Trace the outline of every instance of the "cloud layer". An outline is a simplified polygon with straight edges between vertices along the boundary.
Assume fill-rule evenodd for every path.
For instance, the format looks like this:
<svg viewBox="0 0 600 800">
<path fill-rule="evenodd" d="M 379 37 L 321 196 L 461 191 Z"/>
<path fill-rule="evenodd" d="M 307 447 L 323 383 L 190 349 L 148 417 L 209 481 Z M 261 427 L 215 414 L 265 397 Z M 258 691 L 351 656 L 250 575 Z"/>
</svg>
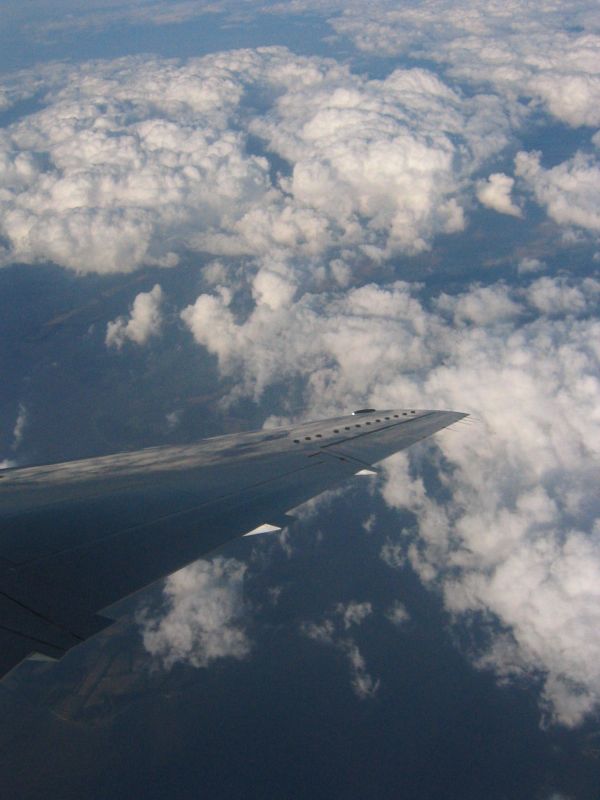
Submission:
<svg viewBox="0 0 600 800">
<path fill-rule="evenodd" d="M 147 265 L 175 268 L 182 261 L 198 260 L 206 290 L 181 310 L 181 318 L 196 342 L 215 356 L 234 398 L 261 399 L 269 388 L 301 387 L 304 403 L 316 417 L 363 405 L 450 407 L 473 412 L 481 422 L 475 428 L 441 434 L 435 455 L 444 501 L 431 492 L 417 452 L 389 462 L 383 493 L 388 504 L 412 511 L 415 526 L 387 540 L 380 555 L 392 569 L 409 562 L 425 583 L 439 592 L 454 620 L 480 618 L 488 640 L 471 654 L 477 666 L 494 670 L 501 680 L 537 675 L 546 717 L 575 726 L 600 703 L 598 500 L 600 288 L 590 260 L 587 279 L 534 275 L 545 266 L 536 255 L 518 255 L 521 284 L 513 288 L 486 275 L 486 284 L 428 292 L 417 282 L 364 283 L 379 264 L 394 270 L 402 257 L 420 254 L 444 235 L 458 236 L 477 202 L 502 214 L 526 218 L 532 200 L 556 226 L 598 236 L 600 183 L 595 137 L 560 163 L 548 166 L 544 153 L 520 151 L 513 166 L 499 162 L 528 121 L 556 122 L 573 127 L 600 125 L 600 45 L 596 16 L 587 4 L 546 3 L 542 11 L 521 0 L 502 3 L 431 1 L 417 4 L 371 3 L 367 19 L 363 4 L 298 1 L 284 10 L 320 9 L 363 50 L 420 60 L 418 68 L 398 68 L 376 80 L 330 58 L 298 56 L 281 47 L 239 50 L 181 62 L 145 57 L 80 64 L 59 64 L 3 78 L 0 108 L 28 98 L 36 108 L 0 130 L 0 263 L 50 261 L 79 273 L 129 272 Z M 202 667 L 223 656 L 245 657 L 251 644 L 239 620 L 244 566 L 233 560 L 215 559 L 179 572 L 166 583 L 167 615 L 143 618 L 145 646 L 168 666 L 182 660 Z M 302 632 L 345 653 L 355 692 L 363 698 L 378 689 L 350 632 L 372 611 L 367 601 L 338 606 L 320 623 L 307 623 Z M 143 344 L 162 329 L 160 284 L 136 297 L 129 314 L 107 323 L 106 345 Z M 401 626 L 409 613 L 399 603 L 388 610 L 389 620 Z M 197 12 L 183 2 L 171 10 L 182 20 Z M 166 9 L 154 3 L 146 10 L 159 25 Z"/>
<path fill-rule="evenodd" d="M 508 142 L 512 123 L 493 95 L 462 96 L 426 69 L 396 70 L 383 80 L 367 80 L 330 59 L 298 57 L 281 47 L 216 54 L 182 63 L 150 58 L 129 58 L 70 67 L 63 65 L 10 78 L 11 91 L 40 96 L 40 108 L 0 131 L 2 261 L 51 261 L 79 272 L 127 272 L 148 264 L 172 267 L 188 253 L 282 261 L 319 259 L 321 281 L 327 277 L 327 262 L 334 280 L 348 279 L 343 254 L 352 247 L 353 259 L 380 260 L 396 253 L 415 253 L 428 247 L 436 234 L 457 232 L 464 228 L 463 193 L 468 176 Z"/>
<path fill-rule="evenodd" d="M 518 153 L 514 177 L 494 171 L 485 180 L 477 177 L 509 146 L 531 112 L 518 91 L 495 79 L 465 93 L 456 84 L 466 77 L 451 70 L 444 78 L 425 68 L 395 69 L 383 79 L 369 79 L 330 58 L 297 56 L 281 46 L 214 54 L 185 62 L 145 57 L 71 65 L 58 64 L 5 77 L 2 88 L 4 105 L 35 96 L 37 109 L 0 130 L 0 263 L 51 261 L 78 272 L 128 272 L 146 265 L 174 267 L 183 259 L 219 257 L 249 273 L 253 294 L 288 303 L 300 286 L 319 290 L 330 283 L 345 286 L 375 263 L 427 250 L 439 235 L 464 231 L 475 194 L 481 203 L 502 213 L 521 217 L 521 201 L 512 197 L 513 188 L 527 192 L 557 224 L 598 230 L 595 208 L 600 182 L 595 157 L 582 151 L 554 169 L 545 169 L 536 153 Z M 425 4 L 420 12 L 431 22 L 438 10 Z M 527 65 L 534 56 L 519 51 L 514 58 Z M 377 14 L 396 14 L 377 7 L 372 24 L 377 24 Z M 488 36 L 499 36 L 495 21 Z M 350 25 L 352 11 L 340 18 Z"/>
</svg>

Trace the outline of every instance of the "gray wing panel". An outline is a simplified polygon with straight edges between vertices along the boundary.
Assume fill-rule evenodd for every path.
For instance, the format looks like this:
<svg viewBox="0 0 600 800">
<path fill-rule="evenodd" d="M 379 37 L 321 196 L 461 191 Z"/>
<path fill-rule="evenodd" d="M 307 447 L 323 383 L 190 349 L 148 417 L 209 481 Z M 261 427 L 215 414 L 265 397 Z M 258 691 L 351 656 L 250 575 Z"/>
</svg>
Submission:
<svg viewBox="0 0 600 800">
<path fill-rule="evenodd" d="M 310 457 L 300 454 L 292 460 L 302 459 L 302 465 L 285 473 L 280 463 L 281 474 L 253 484 L 211 501 L 206 501 L 122 530 L 73 548 L 23 564 L 5 575 L 5 592 L 23 603 L 36 608 L 42 601 L 51 619 L 69 619 L 69 624 L 80 636 L 89 616 L 215 549 L 230 539 L 240 536 L 264 522 L 281 519 L 287 511 L 353 474 L 358 467 L 356 462 L 325 454 Z M 252 466 L 255 478 L 271 465 L 258 459 Z M 73 611 L 85 612 L 75 622 Z M 224 481 L 228 471 L 224 466 L 222 472 Z M 49 586 L 50 575 L 54 589 Z"/>
<path fill-rule="evenodd" d="M 371 435 L 370 428 L 362 428 L 360 433 L 352 438 L 342 442 L 329 444 L 328 449 L 332 452 L 374 464 L 396 452 L 409 447 L 419 441 L 456 422 L 466 415 L 455 412 L 430 411 L 420 413 L 411 418 L 403 419 L 397 423 L 386 421 L 388 426 L 378 430 L 375 436 Z"/>
<path fill-rule="evenodd" d="M 0 645 L 6 639 L 5 660 L 0 659 L 0 674 L 30 652 L 40 652 L 54 658 L 110 623 L 97 612 L 263 523 L 280 521 L 287 511 L 345 480 L 367 463 L 374 463 L 464 416 L 450 412 L 415 412 L 407 420 L 405 412 L 380 412 L 371 419 L 347 417 L 306 424 L 293 429 L 220 437 L 187 447 L 159 448 L 65 464 L 5 471 L 0 481 Z"/>
</svg>

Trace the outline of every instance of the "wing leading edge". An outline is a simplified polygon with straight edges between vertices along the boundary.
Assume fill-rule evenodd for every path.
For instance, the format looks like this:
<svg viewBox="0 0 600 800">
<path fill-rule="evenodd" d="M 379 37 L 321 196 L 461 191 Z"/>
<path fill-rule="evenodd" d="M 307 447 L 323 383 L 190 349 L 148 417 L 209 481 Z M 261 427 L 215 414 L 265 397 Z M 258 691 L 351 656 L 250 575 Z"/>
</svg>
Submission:
<svg viewBox="0 0 600 800">
<path fill-rule="evenodd" d="M 293 508 L 391 455 L 467 416 L 460 412 L 403 410 L 365 411 L 354 415 L 308 423 L 299 426 L 218 437 L 187 446 L 162 447 L 52 465 L 0 471 L 0 678 L 28 656 L 59 658 L 68 650 L 112 623 L 112 619 L 99 613 L 120 599 L 169 574 L 225 543 L 266 523 L 283 528 Z"/>
</svg>

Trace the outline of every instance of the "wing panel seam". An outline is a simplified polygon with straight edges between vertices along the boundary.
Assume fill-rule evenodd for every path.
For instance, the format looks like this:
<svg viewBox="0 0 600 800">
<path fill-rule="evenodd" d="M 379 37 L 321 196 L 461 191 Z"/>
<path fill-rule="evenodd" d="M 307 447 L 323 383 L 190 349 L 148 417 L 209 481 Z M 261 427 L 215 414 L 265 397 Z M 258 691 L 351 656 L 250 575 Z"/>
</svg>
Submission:
<svg viewBox="0 0 600 800">
<path fill-rule="evenodd" d="M 63 648 L 39 638 L 23 632 L 13 629 L 2 624 L 0 624 L 0 630 L 2 630 L 17 636 L 28 641 L 36 643 L 52 649 L 63 654 L 67 652 L 67 648 Z M 74 643 L 74 646 L 79 643 Z"/>
</svg>

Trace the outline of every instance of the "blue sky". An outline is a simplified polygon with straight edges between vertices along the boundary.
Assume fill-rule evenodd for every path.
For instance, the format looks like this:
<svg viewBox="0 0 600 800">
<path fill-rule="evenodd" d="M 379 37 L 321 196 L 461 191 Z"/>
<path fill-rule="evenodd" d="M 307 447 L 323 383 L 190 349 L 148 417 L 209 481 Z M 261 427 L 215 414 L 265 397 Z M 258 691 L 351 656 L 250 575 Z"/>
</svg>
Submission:
<svg viewBox="0 0 600 800">
<path fill-rule="evenodd" d="M 505 687 L 528 687 L 537 725 L 578 736 L 595 724 L 600 699 L 598 457 L 600 450 L 599 371 L 600 233 L 600 18 L 595 4 L 443 1 L 403 4 L 298 0 L 289 4 L 165 2 L 5 3 L 0 41 L 0 246 L 4 388 L 0 409 L 0 461 L 6 465 L 65 458 L 333 414 L 359 407 L 452 407 L 472 414 L 472 426 L 437 436 L 436 443 L 387 461 L 382 476 L 360 496 L 369 535 L 379 537 L 370 557 L 373 577 L 383 567 L 401 582 L 414 579 L 434 600 L 469 673 Z M 198 675 L 231 661 L 251 670 L 257 656 L 244 629 L 243 590 L 265 569 L 279 598 L 276 556 L 261 552 L 218 567 L 213 560 L 166 585 L 161 614 L 146 626 L 146 655 L 156 666 L 195 665 Z M 391 607 L 352 594 L 348 584 L 337 599 L 323 600 L 322 614 L 302 615 L 305 598 L 296 585 L 294 636 L 336 658 L 348 694 L 361 708 L 387 691 L 368 661 L 383 645 L 375 635 L 359 643 L 359 631 L 388 624 Z M 291 560 L 303 557 L 291 531 L 277 545 Z M 210 596 L 220 598 L 225 617 L 202 615 Z M 345 629 L 344 609 L 372 605 Z M 178 647 L 174 631 L 189 628 L 188 649 Z M 574 783 L 553 796 L 587 797 Z M 476 632 L 469 648 L 459 643 L 471 624 Z"/>
</svg>

